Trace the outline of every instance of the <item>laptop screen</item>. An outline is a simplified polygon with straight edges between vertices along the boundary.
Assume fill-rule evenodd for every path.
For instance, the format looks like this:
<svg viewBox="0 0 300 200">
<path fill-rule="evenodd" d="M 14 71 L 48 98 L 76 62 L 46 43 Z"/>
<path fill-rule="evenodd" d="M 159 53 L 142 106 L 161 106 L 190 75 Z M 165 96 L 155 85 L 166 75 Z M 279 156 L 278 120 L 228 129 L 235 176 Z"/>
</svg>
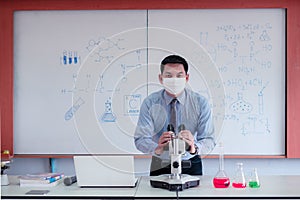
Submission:
<svg viewBox="0 0 300 200">
<path fill-rule="evenodd" d="M 99 156 L 74 156 L 74 162 L 77 179 L 78 186 L 83 187 L 135 187 L 137 179 L 135 178 L 134 167 L 134 160 L 133 156 L 125 156 L 113 155 L 105 156 L 107 155 Z"/>
</svg>

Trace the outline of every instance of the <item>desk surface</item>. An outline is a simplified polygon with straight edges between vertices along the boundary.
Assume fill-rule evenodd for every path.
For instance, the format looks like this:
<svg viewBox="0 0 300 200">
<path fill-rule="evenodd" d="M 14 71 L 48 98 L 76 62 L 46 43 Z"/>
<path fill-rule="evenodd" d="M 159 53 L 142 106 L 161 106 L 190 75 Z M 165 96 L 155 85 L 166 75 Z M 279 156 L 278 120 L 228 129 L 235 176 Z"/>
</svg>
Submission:
<svg viewBox="0 0 300 200">
<path fill-rule="evenodd" d="M 191 198 L 189 199 L 198 198 L 237 198 L 271 198 L 275 197 L 286 198 L 300 198 L 300 190 L 299 188 L 300 176 L 264 176 L 260 178 L 261 187 L 256 189 L 247 187 L 242 189 L 238 189 L 231 186 L 225 189 L 217 189 L 213 187 L 212 178 L 213 177 L 203 176 L 200 179 L 200 184 L 198 187 L 190 188 L 179 193 L 179 198 Z M 175 192 L 168 191 L 151 187 L 149 181 L 150 183 L 150 177 L 142 177 L 139 186 L 135 195 L 136 198 L 149 198 L 147 197 L 156 198 L 161 197 L 165 198 L 170 197 L 175 198 L 176 196 Z"/>
<path fill-rule="evenodd" d="M 9 177 L 10 181 L 10 185 L 6 186 L 1 186 L 1 197 L 4 198 L 16 199 L 21 198 L 19 199 L 28 198 L 63 198 L 61 199 L 68 198 L 84 199 L 89 198 L 115 198 L 119 199 L 121 198 L 126 199 L 130 199 L 134 198 L 135 192 L 136 194 L 137 187 L 133 188 L 82 188 L 78 187 L 76 183 L 70 186 L 66 186 L 62 183 L 60 183 L 56 186 L 52 187 L 21 187 L 19 186 L 17 177 Z M 26 193 L 31 190 L 49 190 L 48 194 L 42 195 L 26 195 Z"/>
<path fill-rule="evenodd" d="M 150 177 L 140 177 L 137 187 L 133 188 L 80 188 L 75 184 L 69 186 L 65 186 L 62 183 L 54 187 L 44 188 L 35 188 L 21 187 L 13 181 L 9 186 L 1 186 L 1 198 L 13 198 L 15 199 L 22 198 L 98 198 L 135 199 L 176 198 L 176 193 L 163 189 L 150 187 Z M 300 176 L 260 176 L 261 187 L 257 189 L 253 189 L 248 187 L 243 189 L 236 189 L 231 186 L 225 189 L 217 189 L 212 186 L 212 177 L 204 176 L 200 176 L 200 186 L 185 190 L 178 193 L 179 197 L 184 199 L 205 198 L 207 199 L 212 198 L 256 198 L 300 198 L 300 190 L 299 188 Z M 51 191 L 45 195 L 26 195 L 25 193 L 33 189 L 47 189 Z"/>
</svg>

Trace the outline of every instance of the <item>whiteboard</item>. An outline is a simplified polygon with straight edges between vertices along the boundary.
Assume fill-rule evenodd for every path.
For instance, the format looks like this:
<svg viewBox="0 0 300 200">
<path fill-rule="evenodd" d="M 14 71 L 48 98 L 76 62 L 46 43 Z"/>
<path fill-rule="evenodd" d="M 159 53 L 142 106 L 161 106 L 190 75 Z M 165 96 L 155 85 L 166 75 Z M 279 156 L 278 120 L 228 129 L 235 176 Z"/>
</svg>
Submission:
<svg viewBox="0 0 300 200">
<path fill-rule="evenodd" d="M 208 10 L 202 10 L 149 10 L 149 27 L 162 27 L 168 30 L 164 38 L 173 36 L 173 40 L 165 40 L 165 48 L 161 51 L 156 50 L 149 58 L 150 62 L 162 59 L 169 51 L 183 55 L 191 62 L 190 81 L 191 88 L 210 99 L 213 110 L 217 139 L 224 144 L 226 153 L 236 155 L 285 155 L 285 9 L 240 9 Z M 199 58 L 202 54 L 197 52 L 206 51 L 211 59 Z M 154 80 L 158 71 L 150 75 Z M 161 39 L 153 42 L 160 43 Z M 219 73 L 213 72 L 212 68 Z M 198 49 L 194 44 L 198 44 Z"/>
<path fill-rule="evenodd" d="M 161 88 L 158 81 L 159 63 L 165 56 L 173 53 L 182 55 L 188 60 L 190 67 L 190 82 L 188 86 L 208 98 L 213 111 L 217 140 L 224 143 L 226 153 L 234 155 L 285 155 L 285 9 L 248 9 L 198 10 L 181 10 L 65 11 L 15 11 L 14 22 L 14 139 L 14 154 L 81 154 L 90 153 L 113 154 L 139 154 L 133 143 L 133 135 L 139 112 L 139 108 L 144 98 L 152 92 Z"/>
<path fill-rule="evenodd" d="M 134 121 L 137 116 L 137 111 L 141 101 L 147 95 L 145 87 L 134 93 L 122 89 L 118 86 L 119 82 L 134 86 L 133 80 L 128 73 L 134 69 L 139 73 L 139 81 L 145 84 L 147 79 L 146 62 L 146 28 L 140 28 L 146 26 L 146 10 L 108 11 L 102 11 L 21 11 L 15 12 L 14 19 L 14 56 L 14 150 L 15 154 L 80 154 L 101 153 L 105 154 L 124 153 L 139 153 L 135 148 L 133 140 Z M 127 107 L 121 110 L 112 109 L 113 101 Z M 119 124 L 125 117 L 127 123 Z"/>
</svg>

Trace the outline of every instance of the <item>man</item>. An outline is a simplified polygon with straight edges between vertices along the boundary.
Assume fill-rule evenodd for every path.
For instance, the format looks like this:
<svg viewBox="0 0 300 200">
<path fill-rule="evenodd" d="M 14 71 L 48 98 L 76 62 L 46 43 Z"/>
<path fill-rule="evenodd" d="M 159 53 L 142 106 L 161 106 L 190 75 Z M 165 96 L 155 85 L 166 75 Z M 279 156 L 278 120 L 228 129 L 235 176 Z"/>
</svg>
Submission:
<svg viewBox="0 0 300 200">
<path fill-rule="evenodd" d="M 161 74 L 159 74 L 159 81 L 165 88 L 151 94 L 142 102 L 139 118 L 135 133 L 135 144 L 138 150 L 152 155 L 150 174 L 152 176 L 163 174 L 171 174 L 171 169 L 169 163 L 164 166 L 165 160 L 170 160 L 168 149 L 169 143 L 172 138 L 172 132 L 166 130 L 169 124 L 173 124 L 176 133 L 183 139 L 188 147 L 187 152 L 182 156 L 182 160 L 189 160 L 191 163 L 191 167 L 182 169 L 182 174 L 198 175 L 202 175 L 202 163 L 199 155 L 202 153 L 207 153 L 212 150 L 215 145 L 214 138 L 214 131 L 211 110 L 207 100 L 202 96 L 185 87 L 187 82 L 189 81 L 188 64 L 185 59 L 177 55 L 170 55 L 163 59 L 161 63 Z M 178 133 L 177 128 L 180 124 L 184 124 L 185 128 Z M 172 114 L 172 109 L 176 111 L 176 115 Z"/>
</svg>

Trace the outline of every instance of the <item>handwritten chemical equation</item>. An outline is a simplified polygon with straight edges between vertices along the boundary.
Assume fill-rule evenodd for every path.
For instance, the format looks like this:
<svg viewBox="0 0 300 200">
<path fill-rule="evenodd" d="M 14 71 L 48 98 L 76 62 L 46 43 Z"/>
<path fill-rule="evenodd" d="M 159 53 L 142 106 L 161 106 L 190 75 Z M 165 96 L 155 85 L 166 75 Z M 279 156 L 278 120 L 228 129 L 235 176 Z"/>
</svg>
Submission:
<svg viewBox="0 0 300 200">
<path fill-rule="evenodd" d="M 237 24 L 229 24 L 219 25 L 215 27 L 215 33 L 207 32 L 199 32 L 200 44 L 207 49 L 212 58 L 216 63 L 219 72 L 222 77 L 222 81 L 218 79 L 213 79 L 209 80 L 208 84 L 213 87 L 218 87 L 224 86 L 226 91 L 226 96 L 222 105 L 216 105 L 212 103 L 212 107 L 221 106 L 225 106 L 227 112 L 223 117 L 216 113 L 213 119 L 229 121 L 240 128 L 238 129 L 242 135 L 260 133 L 270 134 L 270 129 L 269 118 L 264 99 L 267 86 L 271 81 L 272 77 L 265 74 L 272 74 L 274 69 L 271 60 L 273 47 L 272 46 L 272 24 L 267 22 L 262 24 L 257 23 Z M 248 94 L 252 94 L 251 99 L 242 94 Z M 217 37 L 220 40 L 209 40 Z"/>
</svg>

